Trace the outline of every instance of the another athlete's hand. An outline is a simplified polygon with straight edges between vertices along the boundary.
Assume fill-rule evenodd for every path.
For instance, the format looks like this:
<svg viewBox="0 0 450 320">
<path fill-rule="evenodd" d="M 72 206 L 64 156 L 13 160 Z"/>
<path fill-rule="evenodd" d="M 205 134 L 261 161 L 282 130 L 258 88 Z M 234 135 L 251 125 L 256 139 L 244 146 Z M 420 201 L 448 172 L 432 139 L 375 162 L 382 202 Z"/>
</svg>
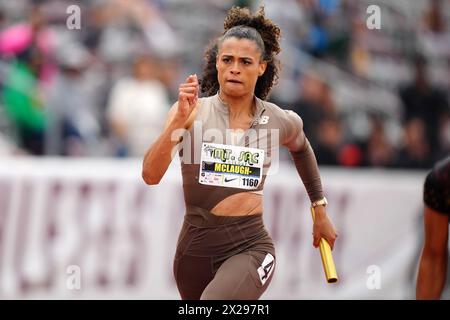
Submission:
<svg viewBox="0 0 450 320">
<path fill-rule="evenodd" d="M 333 249 L 335 241 L 338 236 L 336 230 L 327 215 L 325 209 L 325 207 L 321 206 L 317 206 L 315 209 L 315 221 L 313 225 L 313 245 L 316 249 L 318 247 L 320 242 L 320 238 L 326 239 L 332 249 Z"/>
<path fill-rule="evenodd" d="M 184 123 L 188 120 L 189 117 L 197 103 L 198 99 L 199 84 L 196 73 L 187 77 L 185 83 L 180 84 L 179 88 L 178 105 L 178 110 L 175 118 L 177 122 Z"/>
</svg>

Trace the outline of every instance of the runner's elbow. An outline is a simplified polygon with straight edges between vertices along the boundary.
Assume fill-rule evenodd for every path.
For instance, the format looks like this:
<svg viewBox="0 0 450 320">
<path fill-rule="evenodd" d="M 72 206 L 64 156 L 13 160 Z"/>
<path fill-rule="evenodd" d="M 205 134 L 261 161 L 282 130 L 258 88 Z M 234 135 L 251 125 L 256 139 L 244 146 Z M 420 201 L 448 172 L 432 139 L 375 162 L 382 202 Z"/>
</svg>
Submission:
<svg viewBox="0 0 450 320">
<path fill-rule="evenodd" d="M 447 249 L 446 245 L 442 244 L 437 244 L 433 243 L 435 244 L 426 244 L 424 247 L 423 252 L 423 256 L 430 260 L 435 262 L 436 263 L 440 261 L 445 261 L 447 258 Z"/>
<path fill-rule="evenodd" d="M 142 173 L 142 178 L 147 185 L 158 185 L 161 180 L 162 176 L 158 175 L 148 171 L 149 170 L 143 170 Z"/>
</svg>

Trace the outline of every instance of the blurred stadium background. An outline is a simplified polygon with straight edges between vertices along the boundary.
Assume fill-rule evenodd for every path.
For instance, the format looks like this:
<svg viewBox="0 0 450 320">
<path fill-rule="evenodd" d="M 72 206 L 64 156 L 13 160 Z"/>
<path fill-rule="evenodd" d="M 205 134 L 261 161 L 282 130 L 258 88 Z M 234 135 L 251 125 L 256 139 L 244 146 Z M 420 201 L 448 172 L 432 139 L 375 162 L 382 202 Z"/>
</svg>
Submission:
<svg viewBox="0 0 450 320">
<path fill-rule="evenodd" d="M 312 144 L 321 168 L 325 189 L 330 201 L 329 211 L 341 234 L 334 253 L 341 280 L 337 285 L 325 285 L 319 254 L 311 245 L 311 222 L 306 194 L 285 152 L 281 154 L 280 172 L 268 179 L 265 195 L 265 220 L 277 245 L 278 263 L 274 279 L 263 299 L 414 299 L 416 269 L 422 241 L 422 186 L 425 175 L 435 162 L 450 153 L 450 0 L 277 0 L 271 1 L 183 0 L 103 0 L 81 1 L 47 0 L 0 0 L 0 299 L 113 298 L 178 299 L 171 265 L 183 213 L 183 203 L 179 165 L 175 161 L 159 186 L 147 187 L 140 179 L 141 157 L 161 131 L 168 109 L 177 100 L 178 84 L 191 74 L 201 75 L 204 49 L 221 32 L 223 19 L 231 5 L 247 6 L 254 9 L 264 3 L 267 16 L 279 24 L 283 31 L 280 80 L 269 99 L 284 108 L 296 111 L 304 120 L 306 133 Z M 366 24 L 370 4 L 381 8 L 381 29 L 370 30 Z M 80 7 L 80 29 L 69 29 L 68 22 L 74 14 L 72 5 Z M 380 276 L 381 286 L 373 285 L 374 277 Z M 80 287 L 73 286 L 81 276 Z"/>
</svg>

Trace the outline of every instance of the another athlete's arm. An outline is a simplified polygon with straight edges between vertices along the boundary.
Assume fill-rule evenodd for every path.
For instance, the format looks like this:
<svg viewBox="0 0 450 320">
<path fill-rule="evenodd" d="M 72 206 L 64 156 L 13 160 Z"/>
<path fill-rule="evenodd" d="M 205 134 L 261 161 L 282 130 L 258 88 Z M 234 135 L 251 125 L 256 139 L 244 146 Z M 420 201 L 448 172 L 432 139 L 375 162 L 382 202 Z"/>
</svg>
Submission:
<svg viewBox="0 0 450 320">
<path fill-rule="evenodd" d="M 421 256 L 416 288 L 416 299 L 439 299 L 445 284 L 447 265 L 447 256 L 448 230 L 449 216 L 436 211 L 426 206 L 424 218 L 425 230 L 425 241 L 423 250 Z"/>
<path fill-rule="evenodd" d="M 150 185 L 158 184 L 167 170 L 172 160 L 174 147 L 180 142 L 182 131 L 177 132 L 178 129 L 186 129 L 189 125 L 192 112 L 198 101 L 198 90 L 199 86 L 196 74 L 192 75 L 187 78 L 185 83 L 181 84 L 179 88 L 179 93 L 178 102 L 173 105 L 169 112 L 164 130 L 160 136 L 153 144 L 146 153 L 143 160 L 142 177 L 145 182 Z"/>
<path fill-rule="evenodd" d="M 450 171 L 450 158 L 447 159 L 437 164 L 427 176 L 425 180 L 423 192 L 423 200 L 425 205 L 424 216 L 424 228 L 425 233 L 424 238 L 424 245 L 420 260 L 419 269 L 416 287 L 416 299 L 439 299 L 442 293 L 445 282 L 447 265 L 448 247 L 448 235 L 450 207 L 447 200 L 448 188 L 448 175 Z"/>
</svg>

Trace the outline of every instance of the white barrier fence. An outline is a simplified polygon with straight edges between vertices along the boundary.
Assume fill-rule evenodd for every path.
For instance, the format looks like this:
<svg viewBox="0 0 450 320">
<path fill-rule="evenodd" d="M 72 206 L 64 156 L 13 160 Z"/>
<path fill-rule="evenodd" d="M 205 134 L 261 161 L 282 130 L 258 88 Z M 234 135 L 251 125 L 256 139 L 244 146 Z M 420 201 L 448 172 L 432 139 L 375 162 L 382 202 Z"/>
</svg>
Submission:
<svg viewBox="0 0 450 320">
<path fill-rule="evenodd" d="M 140 179 L 141 160 L 82 159 L 78 160 L 14 158 L 2 158 L 0 162 L 0 299 L 180 299 L 173 279 L 172 262 L 176 243 L 184 212 L 180 169 L 176 162 L 172 165 L 160 185 L 151 187 L 144 184 Z M 425 172 L 369 170 L 336 170 L 321 168 L 322 179 L 329 202 L 328 212 L 339 231 L 339 237 L 333 252 L 340 280 L 337 284 L 327 284 L 324 277 L 319 252 L 312 247 L 312 224 L 306 192 L 294 168 L 282 163 L 279 174 L 267 178 L 264 199 L 264 220 L 276 244 L 277 266 L 273 280 L 262 299 L 414 299 L 416 269 L 422 238 L 422 189 Z"/>
</svg>

